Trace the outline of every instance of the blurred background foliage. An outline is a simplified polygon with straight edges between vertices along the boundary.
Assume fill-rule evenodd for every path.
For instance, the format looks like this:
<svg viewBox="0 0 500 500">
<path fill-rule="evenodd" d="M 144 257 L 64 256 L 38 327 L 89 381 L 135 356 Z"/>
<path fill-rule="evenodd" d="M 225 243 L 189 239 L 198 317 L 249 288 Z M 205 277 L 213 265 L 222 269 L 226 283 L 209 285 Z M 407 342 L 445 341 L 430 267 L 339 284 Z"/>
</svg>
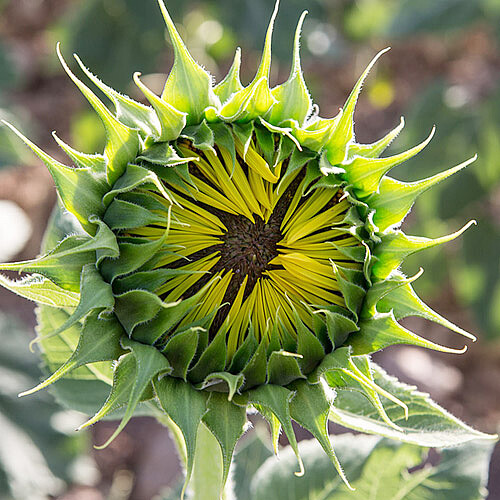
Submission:
<svg viewBox="0 0 500 500">
<path fill-rule="evenodd" d="M 357 139 L 368 143 L 378 138 L 405 117 L 407 126 L 388 152 L 400 151 L 423 140 L 435 123 L 438 132 L 432 142 L 419 156 L 393 171 L 394 177 L 404 180 L 418 180 L 461 162 L 477 153 L 479 158 L 472 166 L 422 196 L 404 225 L 409 233 L 434 237 L 454 231 L 473 217 L 479 222 L 457 242 L 422 254 L 407 263 L 405 271 L 413 275 L 421 264 L 426 272 L 415 284 L 421 295 L 454 321 L 476 333 L 485 349 L 468 362 L 481 365 L 484 351 L 497 351 L 500 338 L 500 61 L 500 0 L 282 0 L 274 38 L 273 82 L 278 83 L 288 77 L 293 31 L 302 9 L 309 9 L 302 40 L 302 56 L 307 82 L 323 116 L 334 116 L 372 55 L 387 45 L 394 48 L 380 61 L 367 82 L 356 113 Z M 0 0 L 0 117 L 13 122 L 55 156 L 59 156 L 49 132 L 56 128 L 61 137 L 87 152 L 100 150 L 104 134 L 100 123 L 61 70 L 53 49 L 59 40 L 67 59 L 76 51 L 91 70 L 120 91 L 139 97 L 131 82 L 133 71 L 141 71 L 147 84 L 160 93 L 173 57 L 155 0 Z M 237 43 L 243 48 L 242 80 L 249 83 L 257 66 L 267 23 L 275 0 L 167 0 L 168 7 L 194 57 L 219 80 L 230 65 Z M 33 233 L 19 257 L 31 257 L 38 252 L 41 235 L 55 198 L 51 179 L 19 143 L 0 126 L 0 198 L 16 202 L 32 219 Z M 4 294 L 0 296 L 0 309 L 17 308 L 18 315 L 30 327 L 34 322 L 30 308 Z M 477 398 L 473 403 L 460 399 L 464 407 L 475 406 L 470 416 L 480 414 L 479 407 L 490 404 Z M 498 408 L 486 422 L 485 430 L 494 431 L 500 420 Z M 20 222 L 0 220 L 1 239 Z M 424 333 L 434 334 L 429 325 L 424 322 Z M 472 379 L 471 387 L 480 387 L 481 380 Z"/>
</svg>

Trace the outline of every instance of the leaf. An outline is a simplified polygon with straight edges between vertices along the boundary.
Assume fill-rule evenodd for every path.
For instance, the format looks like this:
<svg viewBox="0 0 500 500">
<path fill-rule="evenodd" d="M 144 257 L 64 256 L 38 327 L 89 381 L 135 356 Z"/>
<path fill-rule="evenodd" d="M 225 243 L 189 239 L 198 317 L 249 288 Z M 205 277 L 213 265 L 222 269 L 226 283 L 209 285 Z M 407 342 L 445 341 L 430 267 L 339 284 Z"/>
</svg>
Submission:
<svg viewBox="0 0 500 500">
<path fill-rule="evenodd" d="M 238 444 L 233 461 L 234 464 L 232 474 L 232 480 L 235 486 L 235 490 L 236 500 L 254 500 L 250 490 L 251 484 L 256 472 L 265 461 L 274 454 L 269 444 L 268 434 L 264 426 L 257 423 L 255 430 L 248 433 Z M 287 454 L 288 449 L 284 449 Z"/>
<path fill-rule="evenodd" d="M 186 124 L 186 118 L 187 114 L 176 109 L 167 102 L 157 96 L 142 83 L 139 78 L 140 74 L 136 72 L 134 75 L 134 81 L 153 107 L 159 120 L 161 132 L 156 138 L 159 142 L 166 142 L 174 140 L 178 138 L 181 131 Z"/>
<path fill-rule="evenodd" d="M 196 327 L 185 330 L 187 331 L 177 333 L 170 338 L 162 352 L 165 355 L 172 367 L 172 377 L 179 377 L 186 381 L 186 377 L 189 366 L 196 353 L 199 337 L 198 329 Z"/>
<path fill-rule="evenodd" d="M 62 241 L 50 252 L 36 259 L 16 263 L 0 264 L 0 269 L 41 274 L 55 283 L 60 287 L 71 292 L 79 292 L 81 271 L 84 265 L 96 262 L 96 251 L 100 251 L 102 256 L 112 256 L 116 258 L 118 254 L 118 249 L 114 235 L 104 223 L 99 222 L 99 230 L 94 238 L 86 236 L 69 236 Z"/>
<path fill-rule="evenodd" d="M 53 425 L 56 420 L 70 417 L 55 403 L 50 395 L 41 393 L 30 398 L 20 399 L 16 397 L 18 392 L 27 386 L 34 385 L 42 375 L 38 367 L 38 360 L 27 350 L 27 344 L 30 334 L 15 318 L 0 311 L 0 340 L 2 347 L 0 354 L 0 367 L 2 374 L 0 385 L 0 424 L 2 435 L 0 442 L 0 495 L 2 499 L 11 499 L 22 500 L 34 498 L 44 498 L 61 495 L 66 483 L 73 479 L 72 470 L 77 465 L 78 457 L 86 443 L 85 436 L 69 436 L 59 430 Z"/>
<path fill-rule="evenodd" d="M 200 389 L 205 389 L 209 387 L 223 387 L 227 388 L 228 401 L 231 401 L 236 393 L 239 393 L 242 386 L 244 382 L 244 377 L 242 374 L 234 375 L 230 373 L 222 371 L 223 372 L 215 372 L 208 375 L 203 382 Z"/>
<path fill-rule="evenodd" d="M 164 377 L 154 382 L 154 388 L 160 402 L 161 406 L 181 431 L 185 441 L 187 462 L 186 465 L 186 476 L 183 491 L 184 492 L 191 476 L 196 447 L 196 441 L 199 425 L 203 417 L 207 411 L 207 402 L 208 396 L 207 392 L 194 389 L 192 385 L 174 377 Z"/>
<path fill-rule="evenodd" d="M 387 235 L 382 236 L 381 241 L 375 248 L 374 255 L 378 258 L 375 262 L 372 268 L 372 273 L 375 278 L 384 279 L 394 270 L 400 265 L 405 258 L 414 253 L 419 251 L 446 243 L 453 240 L 458 237 L 468 229 L 471 225 L 476 224 L 476 220 L 472 220 L 459 230 L 453 233 L 436 239 L 432 239 L 424 237 L 410 236 L 406 235 L 400 231 L 388 233 Z"/>
<path fill-rule="evenodd" d="M 243 87 L 240 80 L 241 53 L 241 49 L 239 46 L 236 50 L 232 65 L 228 73 L 224 79 L 213 88 L 214 92 L 220 99 L 222 104 L 226 102 L 235 92 L 239 92 Z"/>
<path fill-rule="evenodd" d="M 224 370 L 226 363 L 226 335 L 223 329 L 221 329 L 214 339 L 210 343 L 201 355 L 199 360 L 196 363 L 189 371 L 187 376 L 190 381 L 195 384 L 200 383 L 210 374 L 216 372 L 220 372 Z"/>
<path fill-rule="evenodd" d="M 296 381 L 288 387 L 296 392 L 296 393 L 290 404 L 290 412 L 293 419 L 312 434 L 316 438 L 334 466 L 339 475 L 350 490 L 351 488 L 347 478 L 329 440 L 328 433 L 328 417 L 331 405 L 329 398 L 332 395 L 327 395 L 322 384 L 317 384 L 311 385 L 304 381 Z"/>
<path fill-rule="evenodd" d="M 8 123 L 4 122 L 45 164 L 52 176 L 62 202 L 66 209 L 76 217 L 82 226 L 89 234 L 94 235 L 96 231 L 95 224 L 88 221 L 91 216 L 101 216 L 103 212 L 102 197 L 110 188 L 102 172 L 96 169 L 92 170 L 88 168 L 70 168 L 49 156 L 14 127 Z"/>
<path fill-rule="evenodd" d="M 349 157 L 360 156 L 368 158 L 378 158 L 382 153 L 392 142 L 399 134 L 404 127 L 405 123 L 404 119 L 402 116 L 399 124 L 396 128 L 392 130 L 385 136 L 377 142 L 370 144 L 359 144 L 355 143 L 350 145 L 348 151 Z"/>
<path fill-rule="evenodd" d="M 124 352 L 120 344 L 120 339 L 124 333 L 123 329 L 116 319 L 112 320 L 100 320 L 97 313 L 93 313 L 87 317 L 81 330 L 78 345 L 68 361 L 62 365 L 59 369 L 43 382 L 39 384 L 34 388 L 20 394 L 20 396 L 31 394 L 44 388 L 60 379 L 73 370 L 81 366 L 92 363 L 103 361 L 115 360 Z"/>
<path fill-rule="evenodd" d="M 5 277 L 0 275 L 0 285 L 23 297 L 38 303 L 54 307 L 76 307 L 79 302 L 79 294 L 75 292 L 71 292 L 64 289 L 42 276 L 29 276 L 17 281 L 12 281 Z"/>
<path fill-rule="evenodd" d="M 248 402 L 251 404 L 256 404 L 265 408 L 275 416 L 283 428 L 299 464 L 300 470 L 296 475 L 303 475 L 304 469 L 302 461 L 299 453 L 296 436 L 291 423 L 290 402 L 295 395 L 295 393 L 283 387 L 266 384 L 248 392 Z"/>
<path fill-rule="evenodd" d="M 154 347 L 149 345 L 141 344 L 127 338 L 122 338 L 121 342 L 124 348 L 130 349 L 135 361 L 136 370 L 130 371 L 123 375 L 126 384 L 130 383 L 130 389 L 127 395 L 128 399 L 126 412 L 117 428 L 106 442 L 97 448 L 100 449 L 107 447 L 117 436 L 123 429 L 131 418 L 144 393 L 151 384 L 154 378 L 160 374 L 167 374 L 171 372 L 171 368 L 166 358 Z"/>
<path fill-rule="evenodd" d="M 381 440 L 366 461 L 361 476 L 356 483 L 357 487 L 355 493 L 339 491 L 332 496 L 331 500 L 363 500 L 369 498 L 375 500 L 394 500 L 398 499 L 417 500 L 424 498 L 430 498 L 437 500 L 457 499 L 468 500 L 479 500 L 485 497 L 486 491 L 484 487 L 486 481 L 490 455 L 493 447 L 493 443 L 470 443 L 461 447 L 442 451 L 438 465 L 426 467 L 409 473 L 409 469 L 416 467 L 425 459 L 426 452 L 425 448 L 391 442 L 387 440 Z M 384 467 L 379 467 L 382 462 Z"/>
<path fill-rule="evenodd" d="M 311 109 L 312 101 L 306 86 L 303 76 L 300 60 L 300 36 L 304 19 L 308 11 L 304 11 L 301 16 L 298 23 L 295 34 L 292 67 L 289 78 L 285 83 L 274 88 L 272 93 L 277 102 L 272 107 L 267 118 L 270 123 L 278 125 L 284 121 L 291 120 L 295 120 L 299 126 L 302 126 Z"/>
<path fill-rule="evenodd" d="M 300 368 L 297 355 L 282 350 L 280 351 L 273 351 L 269 357 L 268 366 L 268 379 L 266 383 L 278 385 L 286 385 L 295 380 L 301 378 L 305 378 L 305 377 Z"/>
<path fill-rule="evenodd" d="M 103 312 L 105 310 L 111 313 L 115 302 L 111 286 L 103 280 L 100 274 L 94 264 L 87 264 L 82 268 L 81 285 L 80 300 L 77 306 L 68 319 L 60 326 L 55 330 L 43 336 L 56 336 L 57 335 L 81 320 L 88 314 L 93 311 Z M 40 341 L 40 337 L 34 340 Z"/>
<path fill-rule="evenodd" d="M 331 122 L 331 127 L 328 127 L 326 133 L 328 134 L 326 147 L 328 160 L 333 166 L 343 162 L 347 155 L 348 145 L 354 137 L 354 112 L 356 104 L 364 82 L 370 71 L 380 57 L 390 49 L 388 48 L 382 50 L 374 57 L 358 80 L 345 103 L 342 111 L 335 120 Z"/>
<path fill-rule="evenodd" d="M 97 77 L 88 70 L 78 56 L 74 54 L 76 60 L 82 70 L 91 81 L 113 102 L 118 120 L 128 127 L 137 128 L 145 135 L 159 136 L 159 127 L 158 118 L 153 109 L 138 102 L 125 95 L 121 94 L 112 88 L 105 84 Z"/>
<path fill-rule="evenodd" d="M 409 316 L 418 316 L 434 322 L 474 341 L 477 340 L 475 336 L 455 325 L 434 311 L 417 296 L 409 282 L 391 291 L 377 303 L 377 309 L 381 312 L 387 312 L 393 310 L 395 317 L 398 321 Z"/>
<path fill-rule="evenodd" d="M 253 81 L 246 87 L 236 92 L 226 101 L 217 114 L 223 120 L 229 122 L 237 122 L 235 121 L 249 122 L 255 119 L 259 116 L 263 116 L 271 107 L 274 104 L 275 100 L 269 87 L 269 81 L 271 62 L 271 45 L 275 19 L 277 15 L 279 4 L 279 0 L 277 0 L 267 30 L 264 47 L 259 67 Z"/>
<path fill-rule="evenodd" d="M 299 451 L 304 462 L 306 473 L 303 477 L 296 477 L 292 474 L 296 466 L 295 457 L 290 447 L 286 447 L 280 454 L 279 460 L 272 456 L 258 469 L 251 481 L 250 488 L 250 499 L 300 500 L 325 499 L 331 500 L 329 494 L 334 491 L 343 488 L 343 482 L 339 475 L 333 472 L 330 460 L 325 454 L 320 444 L 314 439 L 304 440 L 299 443 Z M 372 436 L 353 436 L 349 434 L 343 434 L 330 437 L 330 445 L 334 445 L 347 475 L 353 483 L 360 477 L 364 462 L 378 443 L 379 438 Z"/>
<path fill-rule="evenodd" d="M 207 406 L 209 411 L 203 416 L 203 421 L 220 444 L 223 458 L 223 477 L 222 484 L 224 485 L 227 479 L 234 449 L 236 443 L 242 435 L 246 421 L 246 412 L 245 408 L 236 405 L 228 400 L 226 395 L 212 391 L 210 395 Z"/>
<path fill-rule="evenodd" d="M 373 380 L 377 385 L 406 404 L 409 410 L 409 415 L 407 421 L 404 416 L 404 410 L 383 398 L 382 402 L 386 412 L 391 421 L 399 426 L 400 430 L 388 425 L 368 400 L 359 393 L 346 390 L 338 390 L 337 396 L 330 412 L 330 420 L 343 426 L 363 432 L 376 434 L 423 446 L 441 447 L 446 446 L 453 446 L 477 439 L 486 440 L 494 440 L 495 436 L 488 435 L 475 430 L 463 423 L 431 400 L 428 394 L 418 392 L 415 387 L 403 384 L 376 365 L 372 362 Z M 328 382 L 328 373 L 324 377 Z"/>
<path fill-rule="evenodd" d="M 389 172 L 394 167 L 408 160 L 420 152 L 431 140 L 435 132 L 435 126 L 427 139 L 420 144 L 407 151 L 390 157 L 382 158 L 374 158 L 356 157 L 349 163 L 343 163 L 346 172 L 345 177 L 348 182 L 352 185 L 355 191 L 362 199 L 378 190 L 381 181 L 385 174 Z"/>
<path fill-rule="evenodd" d="M 388 228 L 401 223 L 411 208 L 417 197 L 432 187 L 463 169 L 476 160 L 477 155 L 470 159 L 454 167 L 426 179 L 415 182 L 407 183 L 396 180 L 386 176 L 380 183 L 378 191 L 365 200 L 370 207 L 375 210 L 374 219 L 374 223 L 379 227 L 380 231 L 384 231 Z"/>
<path fill-rule="evenodd" d="M 179 35 L 162 0 L 158 0 L 174 50 L 175 57 L 173 67 L 165 85 L 161 98 L 178 111 L 187 113 L 187 125 L 198 124 L 203 118 L 205 109 L 218 103 L 218 99 L 213 92 L 211 78 L 209 74 L 200 66 L 193 59 Z"/>
<path fill-rule="evenodd" d="M 278 463 L 272 456 L 259 468 L 251 483 L 251 498 L 274 498 L 278 500 L 308 500 L 313 499 L 344 500 L 403 500 L 437 499 L 478 500 L 484 499 L 487 493 L 485 489 L 492 443 L 471 442 L 456 448 L 440 450 L 440 459 L 437 465 L 427 464 L 412 471 L 427 458 L 427 449 L 370 436 L 343 434 L 335 437 L 335 447 L 355 488 L 354 492 L 348 491 L 338 477 L 333 477 L 329 470 L 329 463 L 322 453 L 319 444 L 313 440 L 300 442 L 299 448 L 309 473 L 303 478 L 293 478 L 293 453 L 288 449 L 283 452 Z"/>
<path fill-rule="evenodd" d="M 135 357 L 131 354 L 127 354 L 119 359 L 114 368 L 113 381 L 111 391 L 108 390 L 108 395 L 104 402 L 92 417 L 79 427 L 79 431 L 103 419 L 110 414 L 114 414 L 115 411 L 127 406 L 129 401 L 131 392 L 135 382 L 135 375 L 137 371 L 137 363 Z M 146 387 L 140 398 L 140 401 L 149 400 L 154 396 L 150 385 Z M 112 419 L 120 418 L 118 415 L 113 415 Z M 91 400 L 91 404 L 95 401 Z M 125 416 L 121 415 L 121 419 Z M 66 397 L 64 401 L 68 400 Z"/>
<path fill-rule="evenodd" d="M 400 325 L 395 319 L 393 312 L 387 313 L 378 313 L 369 319 L 361 320 L 359 324 L 359 331 L 351 334 L 344 344 L 351 346 L 353 355 L 360 355 L 373 353 L 390 346 L 399 344 L 408 345 L 414 345 L 442 352 L 457 354 L 462 354 L 468 349 L 465 345 L 463 349 L 455 349 L 446 347 L 430 341 L 414 333 Z"/>
<path fill-rule="evenodd" d="M 63 58 L 58 43 L 57 50 L 58 56 L 63 67 L 66 72 L 89 102 L 99 116 L 106 130 L 107 136 L 107 140 L 104 152 L 106 160 L 106 174 L 109 185 L 113 185 L 124 172 L 129 162 L 134 160 L 139 150 L 139 138 L 138 131 L 129 127 L 118 121 L 90 89 L 73 74 Z"/>
</svg>

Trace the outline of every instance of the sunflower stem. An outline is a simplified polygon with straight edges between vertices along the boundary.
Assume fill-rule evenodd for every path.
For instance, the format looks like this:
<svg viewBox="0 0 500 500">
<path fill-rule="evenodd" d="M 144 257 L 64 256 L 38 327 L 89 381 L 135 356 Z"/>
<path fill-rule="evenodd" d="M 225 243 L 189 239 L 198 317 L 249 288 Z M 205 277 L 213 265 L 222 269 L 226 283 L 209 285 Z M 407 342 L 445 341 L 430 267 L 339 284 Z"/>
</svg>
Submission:
<svg viewBox="0 0 500 500">
<path fill-rule="evenodd" d="M 189 483 L 189 488 L 186 497 L 190 500 L 234 500 L 230 477 L 224 488 L 222 484 L 223 465 L 221 449 L 219 443 L 213 435 L 202 422 L 198 428 L 196 449 L 192 474 Z M 154 413 L 157 421 L 169 429 L 172 437 L 177 449 L 180 460 L 185 469 L 187 462 L 187 455 L 185 443 L 182 433 L 177 425 L 163 412 L 158 411 Z"/>
<path fill-rule="evenodd" d="M 217 440 L 205 425 L 201 423 L 198 429 L 196 449 L 192 477 L 190 482 L 191 486 L 191 493 L 190 500 L 233 500 L 234 496 L 232 493 L 231 483 L 230 479 L 225 486 L 222 483 L 223 466 L 221 449 Z"/>
</svg>

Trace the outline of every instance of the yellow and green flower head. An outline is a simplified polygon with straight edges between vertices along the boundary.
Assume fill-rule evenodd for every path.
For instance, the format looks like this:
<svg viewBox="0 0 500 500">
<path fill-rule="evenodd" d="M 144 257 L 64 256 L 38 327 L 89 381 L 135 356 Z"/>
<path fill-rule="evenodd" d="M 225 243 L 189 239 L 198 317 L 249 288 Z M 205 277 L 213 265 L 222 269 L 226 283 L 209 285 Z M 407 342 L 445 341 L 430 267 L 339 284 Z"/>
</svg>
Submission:
<svg viewBox="0 0 500 500">
<path fill-rule="evenodd" d="M 419 194 L 470 164 L 473 159 L 420 182 L 401 182 L 388 175 L 391 170 L 423 149 L 432 136 L 410 150 L 391 156 L 380 156 L 402 129 L 404 122 L 372 145 L 356 143 L 352 115 L 365 77 L 383 50 L 374 58 L 335 118 L 321 118 L 309 95 L 300 66 L 299 41 L 305 11 L 297 26 L 290 77 L 285 83 L 270 89 L 271 39 L 278 3 L 270 21 L 260 65 L 252 82 L 244 87 L 240 81 L 240 50 L 227 76 L 219 84 L 190 56 L 161 0 L 159 1 L 176 57 L 161 97 L 149 90 L 136 72 L 134 80 L 148 104 L 139 103 L 105 85 L 75 57 L 89 81 L 112 101 L 112 111 L 73 73 L 57 49 L 63 67 L 102 120 L 108 136 L 103 154 L 81 154 L 53 135 L 70 160 L 67 166 L 51 158 L 11 126 L 15 133 L 45 162 L 53 177 L 64 209 L 75 216 L 82 229 L 57 242 L 51 233 L 46 238 L 47 253 L 31 261 L 1 265 L 2 269 L 32 273 L 17 283 L 1 277 L 2 285 L 39 303 L 39 341 L 48 366 L 55 372 L 29 394 L 65 377 L 96 378 L 111 385 L 108 399 L 87 426 L 123 406 L 126 412 L 111 441 L 129 421 L 139 403 L 149 400 L 178 426 L 186 444 L 188 480 L 192 467 L 198 427 L 202 421 L 220 443 L 226 477 L 236 442 L 245 429 L 247 408 L 254 407 L 269 421 L 275 445 L 281 428 L 299 456 L 292 420 L 309 430 L 320 442 L 340 474 L 344 476 L 327 436 L 327 419 L 335 415 L 336 395 L 345 389 L 362 393 L 379 420 L 397 435 L 408 414 L 408 404 L 379 383 L 368 355 L 393 344 L 409 344 L 447 352 L 458 352 L 428 341 L 397 323 L 411 314 L 427 318 L 471 339 L 475 338 L 436 314 L 417 297 L 410 284 L 422 273 L 408 279 L 398 270 L 406 256 L 457 238 L 471 223 L 451 235 L 436 239 L 404 235 L 398 228 Z M 386 412 L 387 400 L 397 409 L 399 424 Z"/>
</svg>

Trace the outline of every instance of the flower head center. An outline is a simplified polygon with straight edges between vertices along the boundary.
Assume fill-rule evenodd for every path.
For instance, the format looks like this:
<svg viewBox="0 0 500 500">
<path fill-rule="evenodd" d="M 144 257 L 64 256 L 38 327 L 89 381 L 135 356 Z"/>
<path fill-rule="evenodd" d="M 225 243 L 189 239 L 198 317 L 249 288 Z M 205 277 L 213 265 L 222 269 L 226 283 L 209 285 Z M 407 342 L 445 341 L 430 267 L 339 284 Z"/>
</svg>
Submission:
<svg viewBox="0 0 500 500">
<path fill-rule="evenodd" d="M 253 223 L 245 217 L 229 215 L 225 217 L 224 223 L 228 230 L 222 238 L 223 244 L 220 248 L 221 258 L 219 262 L 219 266 L 233 271 L 238 278 L 238 286 L 246 275 L 248 278 L 249 287 L 253 288 L 257 280 L 268 267 L 269 262 L 278 255 L 277 244 L 282 238 L 280 227 L 282 217 L 275 213 L 266 224 L 260 217 Z"/>
</svg>

